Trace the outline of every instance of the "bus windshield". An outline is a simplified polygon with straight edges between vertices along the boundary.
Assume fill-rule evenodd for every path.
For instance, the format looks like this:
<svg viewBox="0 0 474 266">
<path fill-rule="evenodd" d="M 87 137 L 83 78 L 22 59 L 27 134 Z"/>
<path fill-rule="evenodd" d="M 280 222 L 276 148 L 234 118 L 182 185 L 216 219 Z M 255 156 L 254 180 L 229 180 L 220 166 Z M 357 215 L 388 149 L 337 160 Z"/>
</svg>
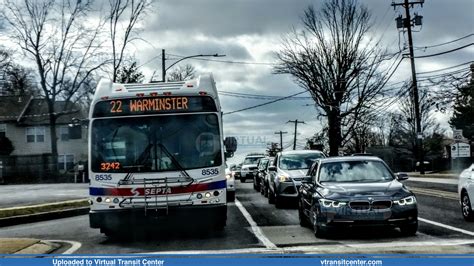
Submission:
<svg viewBox="0 0 474 266">
<path fill-rule="evenodd" d="M 92 128 L 91 167 L 93 172 L 114 172 L 119 173 L 176 171 L 184 169 L 192 169 L 218 166 L 222 164 L 221 141 L 217 114 L 184 114 L 182 115 L 170 115 L 99 119 L 93 120 Z"/>
</svg>

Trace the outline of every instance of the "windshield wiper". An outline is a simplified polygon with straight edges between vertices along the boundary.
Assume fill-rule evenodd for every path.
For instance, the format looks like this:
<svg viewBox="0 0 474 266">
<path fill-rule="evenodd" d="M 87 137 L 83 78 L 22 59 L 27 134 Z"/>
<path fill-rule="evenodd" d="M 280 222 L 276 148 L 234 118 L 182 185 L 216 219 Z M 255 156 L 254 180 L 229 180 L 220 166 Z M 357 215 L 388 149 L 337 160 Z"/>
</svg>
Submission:
<svg viewBox="0 0 474 266">
<path fill-rule="evenodd" d="M 130 179 L 132 177 L 133 169 L 136 168 L 144 166 L 144 165 L 141 164 L 149 157 L 151 149 L 153 146 L 153 144 L 149 143 L 147 146 L 137 159 L 134 164 L 134 165 L 125 166 L 122 168 L 130 168 L 126 175 L 123 179 L 119 181 L 119 185 L 127 183 Z"/>
<path fill-rule="evenodd" d="M 160 147 L 171 160 L 174 165 L 180 170 L 181 174 L 186 177 L 191 179 L 193 183 L 195 181 L 194 178 L 191 177 L 184 168 L 179 162 L 173 154 L 169 152 L 169 150 L 161 143 L 156 144 Z"/>
</svg>

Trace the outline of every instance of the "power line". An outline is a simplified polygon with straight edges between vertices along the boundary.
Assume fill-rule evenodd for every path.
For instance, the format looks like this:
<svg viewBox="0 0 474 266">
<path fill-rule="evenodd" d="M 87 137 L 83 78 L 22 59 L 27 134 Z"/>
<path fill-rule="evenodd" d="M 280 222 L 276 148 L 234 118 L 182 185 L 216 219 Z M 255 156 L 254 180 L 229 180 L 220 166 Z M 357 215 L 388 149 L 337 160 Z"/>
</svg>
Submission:
<svg viewBox="0 0 474 266">
<path fill-rule="evenodd" d="M 196 60 L 207 61 L 225 63 L 236 64 L 255 65 L 267 65 L 274 66 L 278 65 L 277 63 L 263 62 L 255 62 L 241 61 L 223 60 L 219 60 L 204 58 L 192 58 Z M 167 54 L 169 55 L 181 58 L 185 56 L 171 54 Z"/>
<path fill-rule="evenodd" d="M 424 49 L 437 47 L 453 43 L 470 37 L 473 36 L 474 36 L 474 33 L 470 33 L 472 34 L 469 34 L 460 38 L 450 41 L 447 42 L 434 45 L 426 46 L 415 47 L 415 48 L 420 49 Z"/>
<path fill-rule="evenodd" d="M 468 69 L 470 68 L 465 68 L 461 69 L 449 72 L 439 74 L 435 75 L 431 75 L 425 76 L 420 77 L 420 80 L 434 79 L 443 78 L 449 76 L 463 73 L 470 70 Z"/>
<path fill-rule="evenodd" d="M 279 98 L 275 100 L 264 103 L 258 105 L 252 106 L 237 110 L 225 113 L 222 114 L 225 115 L 226 115 L 235 113 L 248 110 L 251 109 L 257 108 L 262 106 L 270 104 L 296 96 L 301 94 L 306 93 L 306 91 L 302 91 L 291 95 Z"/>
<path fill-rule="evenodd" d="M 449 53 L 466 48 L 467 47 L 474 45 L 474 43 L 470 43 L 470 44 L 465 45 L 457 48 L 442 52 L 428 55 L 418 56 L 413 57 L 415 58 L 425 58 L 430 57 L 437 56 Z"/>
<path fill-rule="evenodd" d="M 468 64 L 474 63 L 474 61 L 470 61 L 457 65 L 453 66 L 440 69 L 430 71 L 420 72 L 416 73 L 419 74 L 417 75 L 430 73 L 442 71 L 455 68 Z"/>
<path fill-rule="evenodd" d="M 250 94 L 244 93 L 240 93 L 224 91 L 219 91 L 219 94 L 225 96 L 229 96 L 234 97 L 251 99 L 264 100 L 271 100 L 280 98 L 285 96 L 270 95 Z M 313 98 L 311 97 L 293 97 L 286 99 L 287 100 L 308 100 Z"/>
</svg>

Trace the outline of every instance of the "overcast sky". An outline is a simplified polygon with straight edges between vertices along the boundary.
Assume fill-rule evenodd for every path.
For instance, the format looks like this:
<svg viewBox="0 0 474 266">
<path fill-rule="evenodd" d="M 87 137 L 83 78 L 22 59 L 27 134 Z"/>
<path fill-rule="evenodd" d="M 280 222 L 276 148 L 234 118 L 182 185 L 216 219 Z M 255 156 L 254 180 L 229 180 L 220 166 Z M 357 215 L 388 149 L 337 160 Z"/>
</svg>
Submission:
<svg viewBox="0 0 474 266">
<path fill-rule="evenodd" d="M 313 4 L 319 7 L 322 1 L 297 0 L 234 0 L 230 1 L 212 0 L 162 0 L 154 4 L 157 13 L 149 15 L 142 35 L 150 44 L 141 43 L 137 45 L 139 51 L 136 55 L 142 64 L 148 62 L 142 69 L 149 77 L 154 68 L 160 73 L 160 58 L 148 63 L 149 59 L 160 54 L 163 47 L 167 53 L 177 55 L 212 54 L 217 53 L 226 55 L 222 60 L 271 63 L 275 62 L 275 52 L 279 50 L 281 37 L 293 27 L 299 28 L 302 12 L 309 5 Z M 280 130 L 289 132 L 284 137 L 284 146 L 289 145 L 293 138 L 294 124 L 285 123 L 289 120 L 304 120 L 306 124 L 298 125 L 298 146 L 304 145 L 306 139 L 321 128 L 321 121 L 317 119 L 318 113 L 309 100 L 288 100 L 246 111 L 224 116 L 224 130 L 226 135 L 238 136 L 240 147 L 236 157 L 237 162 L 247 151 L 262 151 L 263 147 L 250 145 L 260 142 L 279 141 L 279 137 L 274 132 Z M 198 72 L 213 72 L 217 82 L 218 90 L 269 95 L 289 95 L 303 90 L 292 81 L 291 76 L 272 74 L 272 65 L 249 65 L 212 62 L 190 59 L 179 64 L 188 63 L 194 65 Z M 415 46 L 428 46 L 446 42 L 474 33 L 474 0 L 427 0 L 423 7 L 417 7 L 411 10 L 423 16 L 423 26 L 414 35 Z M 376 37 L 382 36 L 387 49 L 395 52 L 399 50 L 399 34 L 395 24 L 395 18 L 404 11 L 400 8 L 393 9 L 391 0 L 367 0 L 362 2 L 367 5 L 371 11 L 375 23 L 372 33 Z M 474 59 L 474 46 L 469 48 L 441 56 L 416 60 L 417 72 L 430 71 L 463 63 Z M 223 111 L 227 112 L 266 102 L 259 100 L 221 96 Z M 449 45 L 415 51 L 417 55 L 430 54 L 452 49 L 473 42 L 474 36 Z M 405 59 L 390 82 L 397 82 L 411 77 L 409 61 Z M 446 117 L 439 116 L 446 126 Z M 401 34 L 401 47 L 405 41 Z"/>
<path fill-rule="evenodd" d="M 140 67 L 148 80 L 155 69 L 161 75 L 161 49 L 165 49 L 170 59 L 175 55 L 186 56 L 198 54 L 226 54 L 224 58 L 214 58 L 219 60 L 261 63 L 265 64 L 245 64 L 214 62 L 191 59 L 182 62 L 177 65 L 190 64 L 194 65 L 198 73 L 213 72 L 219 91 L 286 96 L 303 90 L 293 82 L 291 76 L 272 74 L 272 63 L 276 62 L 275 54 L 280 48 L 281 38 L 293 27 L 300 28 L 300 18 L 305 8 L 309 5 L 320 6 L 323 1 L 294 0 L 160 0 L 153 3 L 153 11 L 149 13 L 142 25 L 141 37 L 146 41 L 135 42 L 131 53 L 138 58 Z M 235 161 L 239 160 L 247 151 L 264 151 L 264 146 L 253 146 L 249 144 L 279 141 L 279 136 L 273 133 L 280 130 L 289 132 L 284 137 L 284 146 L 290 145 L 293 138 L 294 124 L 285 123 L 289 120 L 304 120 L 306 124 L 298 125 L 298 146 L 302 147 L 305 143 L 306 139 L 321 129 L 321 121 L 315 108 L 311 106 L 312 100 L 287 100 L 246 111 L 224 116 L 224 131 L 227 136 L 238 136 L 240 146 Z M 450 41 L 474 33 L 474 0 L 426 0 L 423 8 L 418 6 L 412 9 L 412 14 L 416 12 L 423 17 L 423 27 L 415 29 L 420 31 L 414 33 L 414 46 L 430 46 Z M 394 19 L 405 11 L 400 8 L 395 9 L 391 6 L 392 0 L 365 0 L 360 2 L 368 6 L 371 11 L 375 24 L 371 33 L 376 38 L 382 37 L 385 45 L 389 51 L 397 52 L 404 43 L 407 36 L 399 35 Z M 441 56 L 416 60 L 417 72 L 429 71 L 464 63 L 474 59 L 474 46 Z M 222 95 L 220 98 L 224 113 L 263 103 L 267 100 L 239 98 Z M 415 55 L 431 54 L 448 50 L 474 42 L 474 35 L 453 44 L 416 51 Z M 404 60 L 390 82 L 402 81 L 411 77 L 409 60 Z M 447 116 L 437 115 L 441 123 L 447 128 Z M 167 65 L 173 64 L 173 60 L 168 60 Z"/>
</svg>

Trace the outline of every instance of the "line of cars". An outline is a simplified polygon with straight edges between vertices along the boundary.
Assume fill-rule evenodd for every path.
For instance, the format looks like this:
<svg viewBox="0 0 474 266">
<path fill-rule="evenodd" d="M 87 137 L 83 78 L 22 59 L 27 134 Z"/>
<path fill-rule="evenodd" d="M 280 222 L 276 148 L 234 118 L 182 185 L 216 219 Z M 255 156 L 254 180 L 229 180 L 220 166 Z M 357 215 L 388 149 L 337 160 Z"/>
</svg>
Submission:
<svg viewBox="0 0 474 266">
<path fill-rule="evenodd" d="M 382 160 L 373 156 L 351 156 L 327 158 L 321 151 L 303 150 L 301 151 L 285 151 L 278 153 L 275 157 L 253 154 L 248 156 L 242 165 L 240 180 L 244 182 L 252 177 L 254 188 L 267 198 L 269 203 L 281 208 L 292 203 L 297 206 L 300 225 L 306 227 L 311 227 L 318 238 L 324 236 L 334 228 L 345 227 L 385 226 L 398 227 L 403 235 L 415 235 L 418 227 L 418 214 L 416 197 L 407 187 L 400 182 L 408 178 L 407 174 L 394 174 Z M 251 168 L 255 170 L 250 173 Z"/>
<path fill-rule="evenodd" d="M 377 157 L 358 154 L 354 156 L 335 157 L 327 158 L 321 151 L 302 150 L 304 151 L 283 151 L 272 157 L 255 153 L 247 155 L 242 165 L 233 166 L 232 171 L 234 177 L 242 182 L 251 179 L 253 183 L 253 188 L 267 198 L 269 203 L 281 208 L 289 203 L 296 203 L 300 225 L 312 228 L 317 237 L 324 236 L 333 229 L 338 227 L 381 226 L 398 227 L 403 235 L 415 235 L 418 228 L 418 213 L 416 196 L 401 182 L 408 179 L 408 175 L 403 173 L 393 173 L 383 160 Z M 460 174 L 458 189 L 463 217 L 468 221 L 474 221 L 473 205 L 471 200 L 474 196 L 474 163 Z"/>
</svg>

